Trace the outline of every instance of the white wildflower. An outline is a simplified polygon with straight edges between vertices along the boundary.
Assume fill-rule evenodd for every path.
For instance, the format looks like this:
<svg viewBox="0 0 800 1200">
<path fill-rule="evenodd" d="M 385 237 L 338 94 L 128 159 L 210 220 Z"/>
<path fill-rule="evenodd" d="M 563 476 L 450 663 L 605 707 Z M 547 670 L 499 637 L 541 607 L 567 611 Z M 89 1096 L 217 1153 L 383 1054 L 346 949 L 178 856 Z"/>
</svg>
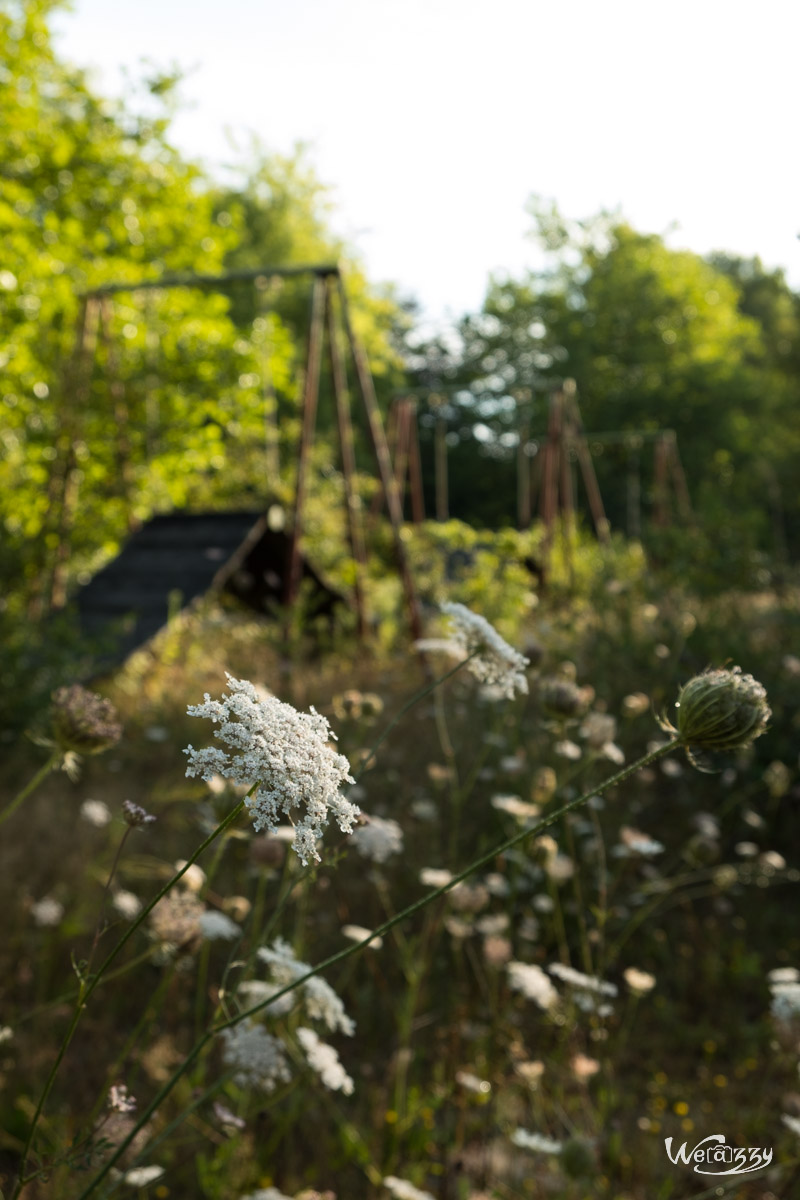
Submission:
<svg viewBox="0 0 800 1200">
<path fill-rule="evenodd" d="M 64 906 L 52 897 L 45 897 L 32 905 L 31 913 L 36 924 L 41 927 L 54 927 L 59 925 L 64 915 Z"/>
<path fill-rule="evenodd" d="M 1 1045 L 13 1039 L 14 1035 L 13 1029 L 9 1026 L 0 1026 L 0 1045 Z"/>
<path fill-rule="evenodd" d="M 419 878 L 421 883 L 432 888 L 437 888 L 445 886 L 450 883 L 453 877 L 452 873 L 446 869 L 428 868 L 423 868 L 419 873 Z"/>
<path fill-rule="evenodd" d="M 356 1023 L 346 1014 L 342 1002 L 328 983 L 318 975 L 308 979 L 302 986 L 302 996 L 308 1016 L 314 1020 L 319 1020 L 331 1032 L 338 1030 L 348 1035 L 353 1035 Z M 273 981 L 277 986 L 278 990 L 307 974 L 312 968 L 307 964 L 296 959 L 290 945 L 281 939 L 276 939 L 272 946 L 259 948 L 258 957 L 270 966 Z"/>
<path fill-rule="evenodd" d="M 582 752 L 580 746 L 576 743 L 568 739 L 563 739 L 553 744 L 553 751 L 557 756 L 562 757 L 570 761 L 576 761 L 580 759 Z"/>
<path fill-rule="evenodd" d="M 585 718 L 580 727 L 580 734 L 587 742 L 591 748 L 597 751 L 601 751 L 605 744 L 613 741 L 616 735 L 616 721 L 614 717 L 608 714 L 597 712 L 591 712 Z"/>
<path fill-rule="evenodd" d="M 128 1090 L 126 1085 L 112 1085 L 109 1092 L 107 1102 L 110 1109 L 117 1112 L 124 1113 L 130 1113 L 136 1110 L 137 1103 L 136 1098 L 129 1094 Z"/>
<path fill-rule="evenodd" d="M 663 844 L 651 838 L 647 835 L 631 827 L 623 826 L 620 830 L 620 843 L 611 851 L 615 857 L 631 857 L 636 855 L 647 858 L 656 856 L 664 851 Z"/>
<path fill-rule="evenodd" d="M 514 650 L 484 618 L 472 612 L 463 605 L 455 603 L 443 603 L 441 611 L 451 619 L 454 629 L 454 638 L 464 649 L 468 655 L 478 652 L 469 662 L 469 669 L 483 684 L 496 685 L 503 689 L 505 696 L 510 699 L 517 692 L 527 694 L 529 685 L 523 671 L 530 661 Z"/>
<path fill-rule="evenodd" d="M 463 645 L 454 639 L 436 638 L 417 639 L 413 644 L 414 649 L 422 653 L 441 653 L 453 658 L 463 660 L 465 656 L 465 650 Z"/>
<path fill-rule="evenodd" d="M 781 854 L 774 850 L 770 850 L 761 854 L 758 859 L 759 864 L 771 871 L 777 871 L 784 870 L 787 865 L 786 859 Z"/>
<path fill-rule="evenodd" d="M 196 893 L 200 893 L 206 882 L 206 874 L 198 864 L 194 863 L 187 868 L 179 881 L 180 885 L 190 891 Z M 176 873 L 182 870 L 186 867 L 186 860 L 178 860 L 173 864 Z"/>
<path fill-rule="evenodd" d="M 366 824 L 359 824 L 352 833 L 350 840 L 360 854 L 376 863 L 383 863 L 393 854 L 399 853 L 403 847 L 403 830 L 396 820 L 383 818 L 368 815 Z"/>
<path fill-rule="evenodd" d="M 616 985 L 593 976 L 589 976 L 569 966 L 558 962 L 550 965 L 548 971 L 566 983 L 581 991 L 614 997 L 619 993 Z"/>
<path fill-rule="evenodd" d="M 569 856 L 559 853 L 551 857 L 548 857 L 544 865 L 544 869 L 547 875 L 554 883 L 558 884 L 566 882 L 573 877 L 575 870 L 575 866 L 573 861 Z"/>
<path fill-rule="evenodd" d="M 242 1196 L 240 1200 L 292 1200 L 292 1198 L 287 1196 L 274 1187 L 271 1186 L 264 1189 L 259 1189 L 255 1192 Z"/>
<path fill-rule="evenodd" d="M 623 972 L 623 976 L 629 988 L 634 995 L 642 996 L 648 993 L 656 985 L 656 980 L 653 975 L 633 967 L 629 967 Z"/>
<path fill-rule="evenodd" d="M 348 924 L 342 927 L 341 931 L 344 936 L 349 939 L 356 942 L 361 942 L 372 934 L 372 930 L 359 925 Z M 382 947 L 384 940 L 380 937 L 375 937 L 366 948 L 376 950 Z"/>
<path fill-rule="evenodd" d="M 329 1090 L 342 1092 L 347 1095 L 352 1094 L 354 1089 L 353 1080 L 344 1069 L 334 1048 L 321 1041 L 317 1034 L 311 1029 L 300 1027 L 296 1032 L 309 1064 Z"/>
<path fill-rule="evenodd" d="M 82 818 L 92 825 L 98 828 L 102 828 L 109 824 L 112 818 L 112 813 L 106 804 L 102 801 L 87 799 L 81 805 L 80 811 Z"/>
<path fill-rule="evenodd" d="M 241 927 L 223 913 L 215 910 L 207 910 L 200 916 L 199 920 L 202 936 L 207 940 L 234 940 L 241 936 Z"/>
<path fill-rule="evenodd" d="M 143 1188 L 154 1182 L 163 1176 L 164 1172 L 163 1168 L 155 1165 L 132 1168 L 125 1173 L 123 1177 L 123 1181 L 132 1187 Z"/>
<path fill-rule="evenodd" d="M 787 1128 L 796 1135 L 800 1137 L 800 1120 L 796 1117 L 787 1114 L 783 1114 L 781 1118 L 782 1121 Z"/>
<path fill-rule="evenodd" d="M 216 773 L 242 784 L 259 786 L 246 800 L 257 833 L 263 829 L 275 834 L 283 813 L 295 826 L 294 848 L 304 865 L 310 858 L 321 861 L 315 843 L 332 815 L 343 832 L 350 833 L 360 810 L 341 795 L 339 788 L 345 783 L 353 783 L 346 758 L 334 751 L 328 744 L 334 736 L 327 720 L 313 709 L 305 714 L 271 696 L 260 697 L 251 683 L 227 676 L 231 694 L 223 695 L 222 702 L 212 700 L 207 693 L 203 704 L 188 707 L 189 715 L 205 717 L 220 725 L 216 736 L 234 752 L 230 754 L 220 748 L 187 749 L 187 775 L 211 779 Z"/>
<path fill-rule="evenodd" d="M 256 1088 L 265 1093 L 273 1092 L 280 1082 L 289 1082 L 290 1074 L 283 1044 L 276 1038 L 267 1033 L 262 1027 L 251 1022 L 242 1022 L 237 1025 L 222 1031 L 224 1046 L 223 1055 L 226 1066 L 234 1071 L 234 1080 L 239 1086 Z"/>
<path fill-rule="evenodd" d="M 490 1082 L 479 1077 L 472 1072 L 460 1070 L 456 1072 L 455 1079 L 456 1083 L 468 1090 L 477 1094 L 487 1095 L 491 1090 L 491 1086 Z"/>
<path fill-rule="evenodd" d="M 788 1022 L 795 1020 L 800 1014 L 800 982 L 787 981 L 772 982 L 771 986 L 772 997 L 771 1010 L 774 1017 L 779 1021 Z"/>
<path fill-rule="evenodd" d="M 759 852 L 759 848 L 757 844 L 751 841 L 742 841 L 737 843 L 734 847 L 735 852 L 740 856 L 746 858 L 756 857 Z"/>
<path fill-rule="evenodd" d="M 383 1184 L 397 1200 L 434 1200 L 432 1194 L 424 1190 L 418 1188 L 410 1182 L 394 1176 L 388 1176 L 383 1179 Z"/>
<path fill-rule="evenodd" d="M 517 1128 L 510 1138 L 513 1144 L 521 1148 L 536 1152 L 558 1155 L 562 1149 L 562 1143 L 537 1133 L 532 1133 L 521 1128 Z"/>
<path fill-rule="evenodd" d="M 499 811 L 504 812 L 513 817 L 522 824 L 535 819 L 540 815 L 541 810 L 539 805 L 525 802 L 517 795 L 498 794 L 492 797 L 490 802 L 493 807 Z"/>
<path fill-rule="evenodd" d="M 511 988 L 522 993 L 528 999 L 534 1000 L 542 1009 L 547 1010 L 553 1007 L 558 1001 L 558 993 L 543 970 L 537 964 L 528 964 L 512 960 L 508 965 L 509 981 Z"/>
<path fill-rule="evenodd" d="M 261 980 L 249 980 L 239 983 L 237 990 L 237 996 L 247 1009 L 260 1005 L 265 1005 L 281 988 L 272 983 Z M 271 1015 L 279 1016 L 287 1014 L 293 1008 L 296 998 L 294 994 L 289 992 L 267 1005 Z"/>
<path fill-rule="evenodd" d="M 770 985 L 776 984 L 793 983 L 800 983 L 800 970 L 794 967 L 783 967 L 770 970 L 767 975 Z"/>
<path fill-rule="evenodd" d="M 214 1116 L 226 1130 L 242 1130 L 246 1128 L 246 1121 L 235 1114 L 223 1104 L 218 1101 L 214 1101 L 213 1106 Z"/>
<path fill-rule="evenodd" d="M 134 893 L 124 889 L 120 889 L 113 894 L 112 902 L 114 907 L 121 916 L 132 921 L 138 915 L 142 907 L 142 903 Z"/>
</svg>

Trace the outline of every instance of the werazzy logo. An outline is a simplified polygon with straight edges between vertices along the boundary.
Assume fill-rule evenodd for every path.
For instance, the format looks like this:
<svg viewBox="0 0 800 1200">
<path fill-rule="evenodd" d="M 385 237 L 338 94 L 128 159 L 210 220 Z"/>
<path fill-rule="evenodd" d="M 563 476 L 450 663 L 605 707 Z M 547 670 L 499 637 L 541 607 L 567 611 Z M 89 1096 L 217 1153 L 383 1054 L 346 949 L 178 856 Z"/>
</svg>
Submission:
<svg viewBox="0 0 800 1200">
<path fill-rule="evenodd" d="M 722 1134 L 713 1134 L 701 1140 L 693 1149 L 687 1149 L 686 1141 L 673 1153 L 672 1149 L 673 1137 L 665 1138 L 665 1146 L 669 1159 L 675 1164 L 691 1165 L 696 1173 L 708 1175 L 729 1175 L 751 1173 L 771 1164 L 773 1153 L 772 1149 L 752 1148 L 737 1148 L 726 1144 L 726 1137 Z"/>
</svg>

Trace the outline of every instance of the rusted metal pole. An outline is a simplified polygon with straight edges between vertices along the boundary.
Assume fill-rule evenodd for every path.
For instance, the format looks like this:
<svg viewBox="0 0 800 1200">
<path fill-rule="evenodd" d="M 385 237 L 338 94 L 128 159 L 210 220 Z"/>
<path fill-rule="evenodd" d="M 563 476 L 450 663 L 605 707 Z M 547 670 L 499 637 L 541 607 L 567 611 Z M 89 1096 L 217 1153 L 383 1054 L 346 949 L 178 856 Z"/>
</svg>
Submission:
<svg viewBox="0 0 800 1200">
<path fill-rule="evenodd" d="M 598 539 L 601 543 L 607 543 L 610 537 L 608 520 L 606 516 L 591 456 L 583 429 L 582 421 L 576 398 L 576 391 L 574 381 L 568 379 L 565 383 L 565 393 L 568 399 L 570 418 L 574 428 L 574 443 L 583 478 L 588 500 Z"/>
<path fill-rule="evenodd" d="M 410 487 L 412 522 L 421 524 L 425 519 L 424 497 L 417 413 L 417 405 L 415 400 L 409 396 L 408 402 L 410 414 L 409 423 L 409 481 Z"/>
<path fill-rule="evenodd" d="M 364 352 L 353 331 L 344 283 L 340 272 L 337 277 L 342 322 L 352 353 L 366 414 L 369 431 L 387 504 L 392 529 L 395 554 L 404 590 L 412 635 L 416 640 L 422 636 L 422 626 L 416 590 L 410 570 L 401 534 L 402 516 L 397 489 L 373 383 Z"/>
<path fill-rule="evenodd" d="M 354 487 L 355 461 L 355 450 L 345 369 L 339 342 L 339 328 L 336 320 L 334 287 L 333 280 L 331 276 L 326 282 L 327 294 L 328 335 L 333 387 L 336 405 L 345 493 L 349 539 L 355 569 L 353 585 L 358 637 L 366 637 L 367 623 L 363 582 L 366 563 L 366 556 L 360 514 L 360 501 Z"/>
<path fill-rule="evenodd" d="M 118 482 L 125 510 L 126 523 L 129 533 L 140 526 L 134 515 L 132 501 L 134 487 L 130 430 L 130 415 L 125 392 L 125 387 L 121 377 L 119 355 L 112 336 L 112 322 L 113 310 L 111 297 L 106 295 L 99 299 L 99 332 L 105 353 L 106 371 L 113 404 L 113 412 L 116 436 L 116 451 Z"/>
<path fill-rule="evenodd" d="M 293 603 L 298 593 L 301 574 L 301 538 L 309 461 L 317 410 L 326 296 L 325 280 L 317 274 L 312 291 L 311 315 L 307 366 L 302 405 L 302 427 L 297 469 L 294 512 L 287 556 L 287 568 L 284 589 L 284 603 L 288 609 Z"/>
<path fill-rule="evenodd" d="M 79 489 L 79 477 L 77 465 L 77 442 L 80 416 L 88 399 L 97 338 L 99 302 L 89 296 L 82 305 L 78 321 L 78 331 L 72 367 L 67 376 L 62 414 L 62 431 L 59 439 L 62 467 L 60 476 L 56 471 L 52 509 L 55 525 L 55 543 L 52 555 L 53 565 L 50 584 L 49 607 L 54 610 L 66 605 L 71 533 L 74 527 Z"/>
<path fill-rule="evenodd" d="M 440 414 L 444 402 L 443 397 L 436 395 L 431 395 L 429 399 L 430 405 L 438 410 L 436 420 L 434 435 L 434 461 L 436 512 L 436 521 L 445 522 L 449 519 L 449 488 L 448 473 L 447 428 L 446 419 Z"/>
</svg>

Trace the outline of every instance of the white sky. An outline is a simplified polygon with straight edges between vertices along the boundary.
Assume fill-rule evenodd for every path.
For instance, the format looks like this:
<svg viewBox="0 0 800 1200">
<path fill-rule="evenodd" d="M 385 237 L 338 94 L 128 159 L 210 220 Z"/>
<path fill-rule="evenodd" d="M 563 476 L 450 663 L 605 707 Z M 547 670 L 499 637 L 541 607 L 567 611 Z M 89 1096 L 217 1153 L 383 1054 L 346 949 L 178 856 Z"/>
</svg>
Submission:
<svg viewBox="0 0 800 1200">
<path fill-rule="evenodd" d="M 107 93 L 119 93 L 121 64 L 137 73 L 142 57 L 168 68 L 175 61 L 190 72 L 180 91 L 189 108 L 176 119 L 171 138 L 183 151 L 212 165 L 234 158 L 224 131 L 255 131 L 270 150 L 288 152 L 296 140 L 311 142 L 310 160 L 324 182 L 332 184 L 339 212 L 336 224 L 361 254 L 372 279 L 394 281 L 435 319 L 480 308 L 490 270 L 517 272 L 540 261 L 527 233 L 524 203 L 532 192 L 555 198 L 566 216 L 581 218 L 618 205 L 637 229 L 663 233 L 676 222 L 669 245 L 760 255 L 768 266 L 783 266 L 792 285 L 800 288 L 800 157 L 798 153 L 797 97 L 800 3 L 794 0 L 402 0 L 73 0 L 72 11 L 53 18 L 61 54 L 96 71 L 95 86 Z"/>
</svg>

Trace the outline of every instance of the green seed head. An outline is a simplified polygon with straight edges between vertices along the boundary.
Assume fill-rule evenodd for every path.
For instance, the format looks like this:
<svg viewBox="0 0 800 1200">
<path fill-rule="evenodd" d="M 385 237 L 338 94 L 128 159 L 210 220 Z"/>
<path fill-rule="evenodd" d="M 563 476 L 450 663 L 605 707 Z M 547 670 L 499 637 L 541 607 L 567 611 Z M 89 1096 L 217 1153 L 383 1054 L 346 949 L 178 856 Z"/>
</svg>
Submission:
<svg viewBox="0 0 800 1200">
<path fill-rule="evenodd" d="M 673 731 L 684 745 L 700 749 L 723 751 L 744 748 L 764 732 L 771 715 L 764 687 L 748 674 L 743 674 L 740 668 L 709 670 L 691 679 L 681 690 L 676 703 L 677 717 Z"/>
</svg>

